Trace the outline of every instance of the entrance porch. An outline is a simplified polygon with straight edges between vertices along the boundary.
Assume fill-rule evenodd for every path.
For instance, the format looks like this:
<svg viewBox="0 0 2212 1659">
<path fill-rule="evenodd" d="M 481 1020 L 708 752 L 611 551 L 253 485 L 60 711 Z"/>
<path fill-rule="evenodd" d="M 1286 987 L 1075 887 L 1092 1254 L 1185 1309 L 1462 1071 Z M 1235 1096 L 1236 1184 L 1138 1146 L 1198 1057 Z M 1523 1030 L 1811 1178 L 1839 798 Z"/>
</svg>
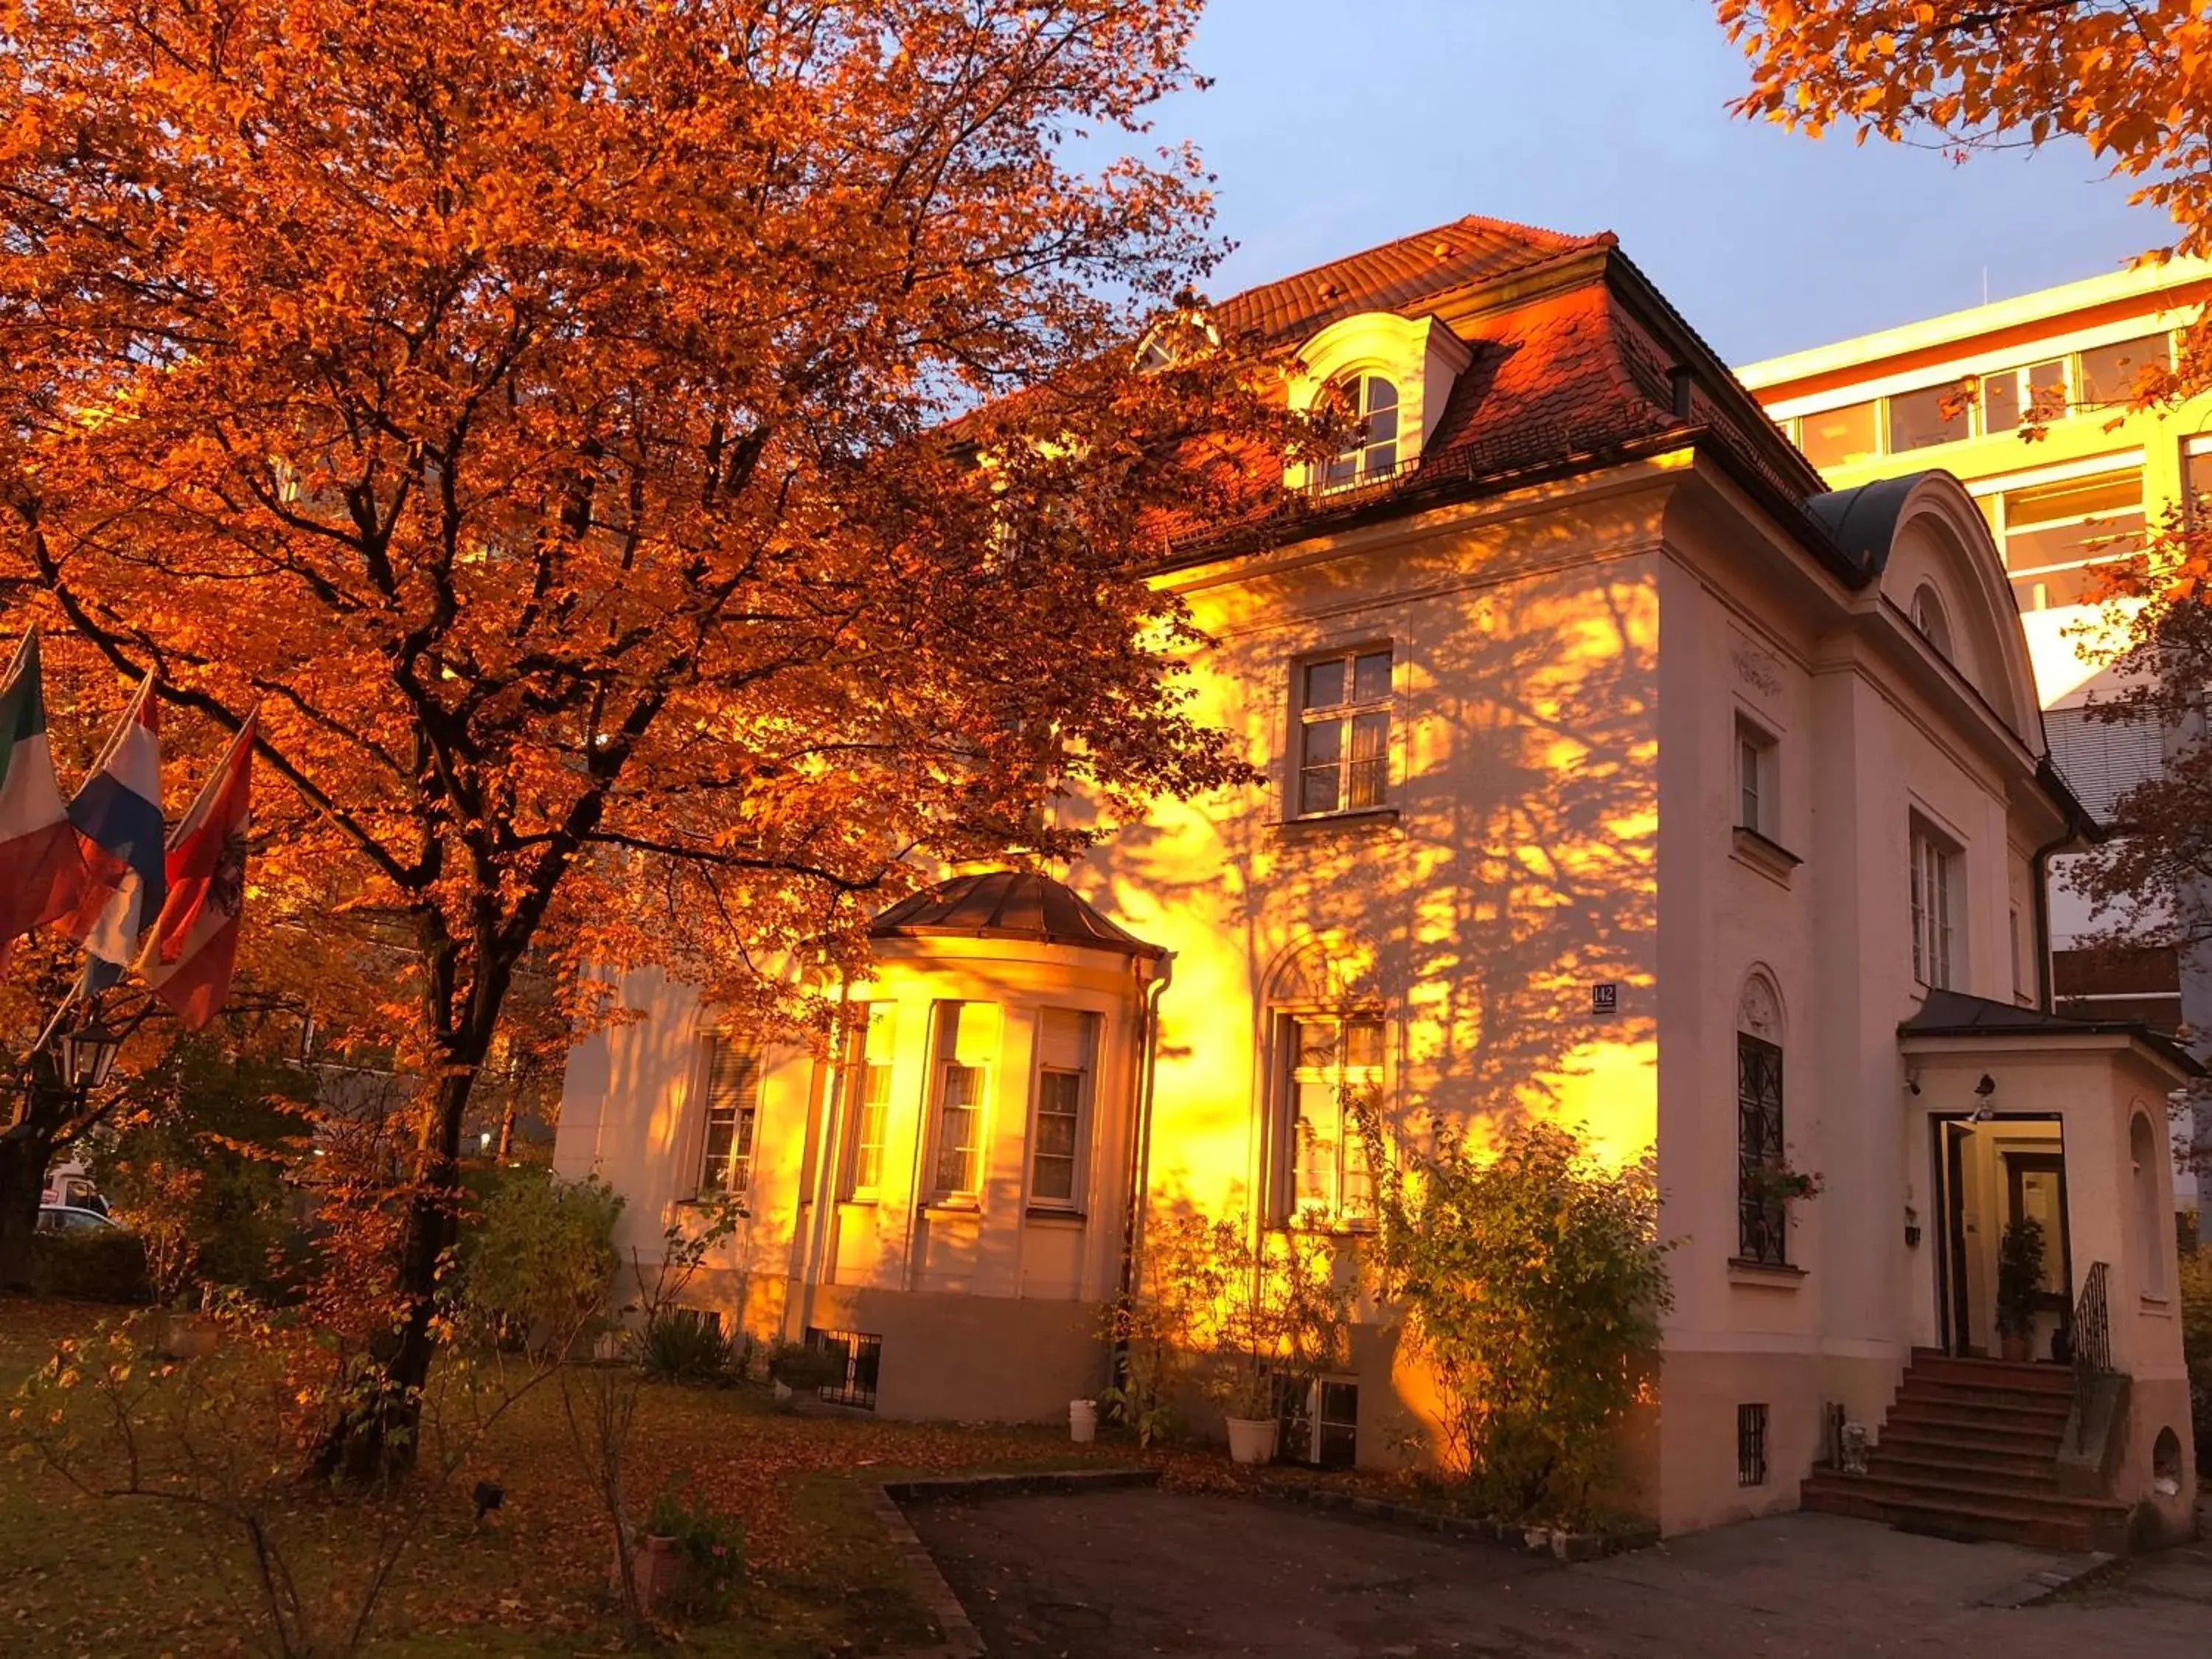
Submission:
<svg viewBox="0 0 2212 1659">
<path fill-rule="evenodd" d="M 2132 1542 L 2188 1535 L 2195 1503 L 2187 1383 L 2179 1329 L 2172 1170 L 2166 1131 L 2168 1096 L 2203 1070 L 2175 1045 L 2133 1024 L 2069 1021 L 2028 1008 L 1936 990 L 1899 1030 L 1907 1146 L 1905 1251 L 1915 1361 L 1881 1431 L 1869 1474 L 1820 1474 L 1806 1487 L 1808 1504 L 1891 1504 L 1900 1523 L 1972 1536 L 2023 1536 L 1999 1528 L 2028 1513 L 2107 1532 L 2109 1516 L 2134 1511 Z"/>
</svg>

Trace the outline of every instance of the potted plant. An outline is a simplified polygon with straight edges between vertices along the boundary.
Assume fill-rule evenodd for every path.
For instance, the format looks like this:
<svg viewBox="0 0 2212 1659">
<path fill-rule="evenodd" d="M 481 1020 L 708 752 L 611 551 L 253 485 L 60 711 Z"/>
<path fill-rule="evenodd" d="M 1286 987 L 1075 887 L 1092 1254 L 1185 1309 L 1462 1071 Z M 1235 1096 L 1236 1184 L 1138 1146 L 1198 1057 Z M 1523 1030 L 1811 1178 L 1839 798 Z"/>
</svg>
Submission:
<svg viewBox="0 0 2212 1659">
<path fill-rule="evenodd" d="M 1996 1324 L 2000 1334 L 2002 1357 L 2008 1361 L 2023 1361 L 2031 1358 L 2034 1320 L 2041 1302 L 2046 1241 L 2042 1223 L 2034 1218 L 2023 1216 L 2010 1222 L 2004 1230 L 1998 1251 L 1996 1296 Z"/>
<path fill-rule="evenodd" d="M 813 1393 L 843 1380 L 844 1370 L 841 1357 L 826 1350 L 786 1340 L 779 1340 L 770 1351 L 766 1366 L 778 1401 L 789 1401 L 795 1395 Z"/>
<path fill-rule="evenodd" d="M 1825 1188 L 1825 1178 L 1819 1171 L 1798 1171 L 1784 1164 L 1763 1164 L 1746 1175 L 1745 1182 L 1751 1196 L 1762 1204 L 1785 1203 L 1817 1199 Z"/>
<path fill-rule="evenodd" d="M 1277 1386 L 1276 1376 L 1258 1352 L 1245 1352 L 1221 1355 L 1206 1379 L 1206 1394 L 1224 1411 L 1231 1461 L 1240 1464 L 1261 1464 L 1272 1461 L 1277 1451 L 1281 1421 L 1276 1413 Z"/>
<path fill-rule="evenodd" d="M 685 1619 L 710 1620 L 723 1616 L 743 1573 L 742 1540 L 736 1522 L 711 1506 L 691 1478 L 672 1476 L 656 1496 L 645 1522 L 644 1534 L 631 1562 L 641 1611 L 648 1616 L 663 1610 Z"/>
</svg>

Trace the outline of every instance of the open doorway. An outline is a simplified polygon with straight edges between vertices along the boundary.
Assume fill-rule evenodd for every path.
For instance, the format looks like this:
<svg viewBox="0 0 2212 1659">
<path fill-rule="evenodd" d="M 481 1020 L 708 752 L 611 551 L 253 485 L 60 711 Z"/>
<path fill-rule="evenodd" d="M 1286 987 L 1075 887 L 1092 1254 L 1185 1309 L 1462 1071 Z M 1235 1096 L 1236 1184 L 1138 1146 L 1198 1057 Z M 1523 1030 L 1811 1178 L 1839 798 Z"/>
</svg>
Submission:
<svg viewBox="0 0 2212 1659">
<path fill-rule="evenodd" d="M 1937 1297 L 1942 1347 L 1953 1355 L 1996 1358 L 2011 1350 L 2011 1357 L 2062 1363 L 2069 1357 L 2073 1285 L 2063 1127 L 2056 1115 L 1986 1114 L 1932 1117 L 1935 1188 L 1940 1198 L 1936 1259 Z M 2008 1346 L 2000 1317 L 2001 1255 L 2008 1231 L 2025 1242 L 2040 1237 L 2033 1294 L 2011 1322 L 2023 1326 Z"/>
</svg>

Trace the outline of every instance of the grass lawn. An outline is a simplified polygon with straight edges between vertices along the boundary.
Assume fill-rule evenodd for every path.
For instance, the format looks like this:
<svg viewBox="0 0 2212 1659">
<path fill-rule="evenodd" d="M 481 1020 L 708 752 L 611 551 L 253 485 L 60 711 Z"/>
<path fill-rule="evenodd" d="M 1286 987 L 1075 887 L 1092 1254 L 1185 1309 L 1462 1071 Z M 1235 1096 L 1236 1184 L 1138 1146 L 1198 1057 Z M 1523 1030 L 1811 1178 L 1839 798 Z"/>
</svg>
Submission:
<svg viewBox="0 0 2212 1659">
<path fill-rule="evenodd" d="M 690 1473 L 717 1506 L 743 1518 L 750 1581 L 732 1620 L 686 1632 L 685 1653 L 758 1659 L 894 1651 L 934 1640 L 935 1630 L 861 1496 L 864 1484 L 896 1476 L 1129 1462 L 1128 1446 L 1075 1447 L 1051 1429 L 966 1428 L 781 1413 L 763 1389 L 647 1387 L 632 1441 L 629 1492 L 639 1513 L 671 1472 Z M 611 1547 L 581 1467 L 570 1449 L 557 1393 L 545 1386 L 522 1401 L 495 1427 L 481 1458 L 410 1548 L 380 1607 L 371 1653 L 418 1656 L 591 1654 L 618 1648 L 620 1626 L 605 1589 Z M 205 1516 L 144 1499 L 89 1499 L 32 1462 L 0 1461 L 0 1655 L 142 1656 L 261 1652 L 244 1542 Z M 0 1397 L 69 1334 L 83 1334 L 113 1310 L 0 1297 Z M 286 1522 L 308 1577 L 347 1571 L 367 1522 L 356 1507 L 306 1503 Z M 480 1474 L 501 1481 L 506 1499 L 489 1526 L 476 1527 L 466 1495 Z"/>
</svg>

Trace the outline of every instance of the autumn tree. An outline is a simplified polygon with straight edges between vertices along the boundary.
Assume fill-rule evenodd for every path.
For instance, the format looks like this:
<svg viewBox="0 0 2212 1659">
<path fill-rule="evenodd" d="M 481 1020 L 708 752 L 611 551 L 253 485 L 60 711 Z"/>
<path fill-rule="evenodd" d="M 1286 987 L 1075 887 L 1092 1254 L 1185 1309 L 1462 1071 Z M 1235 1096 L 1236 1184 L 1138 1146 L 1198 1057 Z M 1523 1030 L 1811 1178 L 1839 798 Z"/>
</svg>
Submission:
<svg viewBox="0 0 2212 1659">
<path fill-rule="evenodd" d="M 323 1462 L 364 1473 L 406 1461 L 408 1423 L 436 1348 L 431 1287 L 453 1237 L 459 1131 L 526 958 L 580 1006 L 579 964 L 660 964 L 732 1006 L 762 1006 L 799 962 L 848 961 L 866 915 L 913 878 L 914 854 L 1066 854 L 1081 841 L 1041 808 L 1078 787 L 1111 819 L 1153 792 L 1202 792 L 1238 773 L 1222 743 L 1188 717 L 1172 678 L 1182 619 L 1138 570 L 1159 523 L 1225 507 L 1241 474 L 1193 433 L 1273 443 L 1272 416 L 1183 301 L 1217 254 L 1196 159 L 1142 138 L 1150 106 L 1187 82 L 1192 0 L 0 0 L 0 485 L 10 621 L 35 611 L 123 672 L 155 671 L 170 706 L 225 731 L 260 705 L 259 892 L 300 919 L 374 912 L 404 930 L 407 1059 L 424 1075 L 374 1389 L 331 1433 Z M 1132 319 L 1170 319 L 1139 373 Z M 1087 172 L 1074 156 L 1143 151 Z"/>
<path fill-rule="evenodd" d="M 2131 187 L 2131 201 L 2162 208 L 2173 221 L 2174 241 L 2144 256 L 2212 255 L 2212 10 L 2197 0 L 1718 0 L 1718 17 L 1747 55 L 1753 80 L 1736 110 L 1818 137 L 1833 127 L 1896 142 L 1932 142 L 1960 155 L 2078 139 Z M 2156 528 L 2144 560 L 2117 563 L 2109 574 L 2106 623 L 2085 631 L 2085 651 L 2104 654 L 2116 690 L 2092 710 L 2105 721 L 2150 721 L 2164 737 L 2165 764 L 2115 804 L 2118 835 L 2089 850 L 2068 878 L 2091 900 L 2106 945 L 2158 939 L 2212 965 L 2212 745 L 2203 713 L 2212 700 L 2212 534 L 2182 512 Z M 2201 313 L 2185 331 L 2172 368 L 2146 366 L 2131 392 L 2135 406 L 2170 408 L 2212 387 L 2212 326 Z M 2212 1170 L 2212 1101 L 2196 1110 L 2196 1163 Z"/>
<path fill-rule="evenodd" d="M 2130 200 L 2163 209 L 2173 221 L 2174 240 L 2146 256 L 2212 255 L 2212 13 L 2197 0 L 1717 0 L 1717 17 L 1749 60 L 1751 83 L 1735 110 L 1818 137 L 1835 128 L 1893 142 L 1928 143 L 1959 155 L 2078 140 L 2131 188 Z M 2147 397 L 2168 398 L 2212 385 L 2212 342 L 2201 319 L 2189 331 L 2172 374 L 2152 370 L 2138 390 Z"/>
</svg>

